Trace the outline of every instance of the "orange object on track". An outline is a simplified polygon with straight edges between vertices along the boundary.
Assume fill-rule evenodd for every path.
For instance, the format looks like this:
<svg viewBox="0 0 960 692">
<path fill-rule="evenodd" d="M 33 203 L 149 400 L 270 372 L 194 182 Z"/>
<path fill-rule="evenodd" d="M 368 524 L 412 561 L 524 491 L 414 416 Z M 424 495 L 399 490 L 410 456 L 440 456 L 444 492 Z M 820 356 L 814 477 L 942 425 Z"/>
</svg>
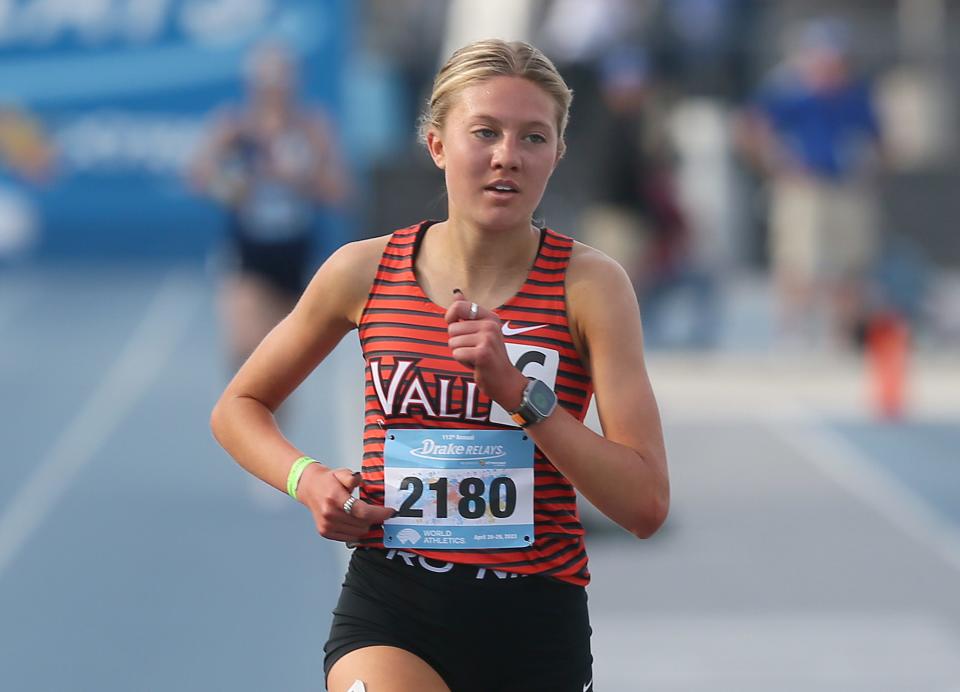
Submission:
<svg viewBox="0 0 960 692">
<path fill-rule="evenodd" d="M 894 313 L 884 313 L 871 320 L 867 336 L 867 361 L 872 392 L 872 402 L 878 415 L 882 418 L 889 420 L 901 419 L 905 411 L 910 339 L 909 327 L 902 317 Z"/>
</svg>

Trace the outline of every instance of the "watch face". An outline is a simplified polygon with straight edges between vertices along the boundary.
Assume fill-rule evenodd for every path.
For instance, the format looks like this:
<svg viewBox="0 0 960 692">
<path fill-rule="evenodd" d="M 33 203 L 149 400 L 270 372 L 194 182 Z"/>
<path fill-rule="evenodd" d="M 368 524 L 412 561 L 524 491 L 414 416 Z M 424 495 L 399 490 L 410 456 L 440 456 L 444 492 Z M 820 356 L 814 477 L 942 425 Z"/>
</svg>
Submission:
<svg viewBox="0 0 960 692">
<path fill-rule="evenodd" d="M 531 406 L 538 414 L 543 416 L 547 415 L 551 412 L 557 397 L 552 390 L 543 381 L 535 380 L 530 390 L 528 400 Z"/>
</svg>

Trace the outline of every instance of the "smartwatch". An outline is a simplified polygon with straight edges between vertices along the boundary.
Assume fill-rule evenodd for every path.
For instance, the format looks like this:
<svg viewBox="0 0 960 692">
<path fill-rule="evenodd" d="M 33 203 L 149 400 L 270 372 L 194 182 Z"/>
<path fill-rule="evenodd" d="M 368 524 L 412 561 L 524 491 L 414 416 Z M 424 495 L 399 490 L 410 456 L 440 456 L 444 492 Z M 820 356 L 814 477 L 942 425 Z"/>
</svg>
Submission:
<svg viewBox="0 0 960 692">
<path fill-rule="evenodd" d="M 528 383 L 523 392 L 521 402 L 518 408 L 510 413 L 513 420 L 521 427 L 526 427 L 544 420 L 552 414 L 557 404 L 557 397 L 554 391 L 543 381 L 533 378 L 528 378 Z"/>
</svg>

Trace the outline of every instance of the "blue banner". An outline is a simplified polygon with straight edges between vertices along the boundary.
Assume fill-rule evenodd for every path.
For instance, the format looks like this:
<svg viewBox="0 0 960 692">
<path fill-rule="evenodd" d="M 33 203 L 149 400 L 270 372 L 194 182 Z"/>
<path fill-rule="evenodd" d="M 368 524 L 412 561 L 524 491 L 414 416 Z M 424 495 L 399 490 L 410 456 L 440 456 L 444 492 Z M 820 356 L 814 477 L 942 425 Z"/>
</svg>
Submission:
<svg viewBox="0 0 960 692">
<path fill-rule="evenodd" d="M 0 4 L 0 208 L 5 201 L 24 210 L 23 217 L 35 224 L 36 252 L 48 256 L 131 257 L 200 257 L 223 232 L 223 211 L 191 190 L 185 172 L 210 116 L 223 106 L 242 103 L 245 89 L 244 65 L 252 48 L 265 39 L 283 42 L 298 60 L 301 89 L 305 102 L 323 107 L 337 124 L 342 108 L 342 81 L 354 27 L 353 8 L 347 0 L 120 0 L 72 3 L 13 0 Z M 48 152 L 45 170 L 31 170 L 22 153 L 29 149 Z M 9 237 L 24 231 L 6 229 Z"/>
</svg>

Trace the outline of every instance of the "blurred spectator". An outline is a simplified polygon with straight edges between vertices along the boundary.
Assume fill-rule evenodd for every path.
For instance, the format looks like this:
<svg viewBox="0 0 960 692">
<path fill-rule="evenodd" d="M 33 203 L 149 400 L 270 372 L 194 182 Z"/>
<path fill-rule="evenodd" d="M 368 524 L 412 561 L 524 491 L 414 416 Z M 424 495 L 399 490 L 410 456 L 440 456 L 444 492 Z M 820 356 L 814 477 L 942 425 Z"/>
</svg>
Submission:
<svg viewBox="0 0 960 692">
<path fill-rule="evenodd" d="M 407 134 L 416 129 L 416 123 L 425 101 L 429 95 L 440 54 L 447 16 L 445 12 L 439 10 L 435 0 L 390 0 L 386 2 L 366 2 L 362 4 L 364 33 L 368 51 L 379 58 L 388 62 L 395 80 L 399 83 L 400 100 L 404 101 L 399 109 L 403 121 L 396 129 Z M 410 147 L 416 146 L 411 137 Z"/>
<path fill-rule="evenodd" d="M 645 35 L 647 42 L 666 78 L 681 85 L 685 94 L 728 100 L 744 98 L 747 87 L 749 48 L 754 42 L 753 32 L 760 5 L 752 0 L 671 0 L 658 4 Z"/>
<path fill-rule="evenodd" d="M 349 190 L 345 172 L 336 150 L 334 133 L 328 120 L 318 109 L 305 107 L 300 101 L 294 59 L 283 45 L 268 43 L 255 48 L 247 61 L 249 102 L 222 114 L 206 137 L 192 166 L 191 175 L 198 188 L 224 205 L 228 215 L 228 269 L 223 284 L 221 309 L 228 334 L 231 364 L 234 368 L 240 365 L 275 324 L 291 310 L 310 277 L 317 205 L 337 205 L 343 202 Z"/>
<path fill-rule="evenodd" d="M 842 21 L 832 18 L 812 20 L 798 31 L 790 44 L 788 59 L 763 86 L 739 128 L 738 136 L 742 149 L 771 182 L 769 222 L 771 261 L 779 292 L 783 334 L 791 338 L 817 338 L 825 321 L 833 338 L 848 341 L 855 334 L 865 296 L 864 278 L 871 269 L 876 255 L 879 232 L 873 179 L 878 170 L 881 139 L 869 83 L 855 76 L 849 58 L 849 29 Z"/>
<path fill-rule="evenodd" d="M 545 8 L 540 37 L 555 62 L 566 65 L 582 65 L 591 63 L 607 51 L 638 31 L 655 3 L 632 0 L 594 0 L 588 3 L 577 0 L 554 0 Z"/>
<path fill-rule="evenodd" d="M 625 45 L 609 50 L 600 63 L 600 91 L 605 112 L 593 122 L 598 139 L 593 198 L 584 215 L 583 229 L 588 241 L 617 259 L 631 275 L 641 304 L 646 339 L 651 346 L 670 344 L 700 348 L 712 345 L 716 334 L 716 307 L 710 277 L 692 261 L 692 238 L 687 216 L 678 199 L 674 176 L 674 156 L 665 127 L 665 107 L 657 97 L 646 54 L 636 45 Z M 689 329 L 669 337 L 665 328 L 666 308 L 681 294 L 692 299 L 693 313 Z"/>
<path fill-rule="evenodd" d="M 576 0 L 554 0 L 545 6 L 541 23 L 536 38 L 564 74 L 567 82 L 574 92 L 573 110 L 578 116 L 571 119 L 570 129 L 567 134 L 568 144 L 567 156 L 576 160 L 580 152 L 589 157 L 587 150 L 597 146 L 593 140 L 594 120 L 604 109 L 599 91 L 598 67 L 605 54 L 613 47 L 626 43 L 638 34 L 649 10 L 646 3 L 633 0 L 595 0 L 591 2 Z"/>
<path fill-rule="evenodd" d="M 12 257 L 25 251 L 34 241 L 37 235 L 38 217 L 28 187 L 48 182 L 54 173 L 55 161 L 55 152 L 37 120 L 19 108 L 8 104 L 0 104 L 0 259 Z"/>
</svg>

